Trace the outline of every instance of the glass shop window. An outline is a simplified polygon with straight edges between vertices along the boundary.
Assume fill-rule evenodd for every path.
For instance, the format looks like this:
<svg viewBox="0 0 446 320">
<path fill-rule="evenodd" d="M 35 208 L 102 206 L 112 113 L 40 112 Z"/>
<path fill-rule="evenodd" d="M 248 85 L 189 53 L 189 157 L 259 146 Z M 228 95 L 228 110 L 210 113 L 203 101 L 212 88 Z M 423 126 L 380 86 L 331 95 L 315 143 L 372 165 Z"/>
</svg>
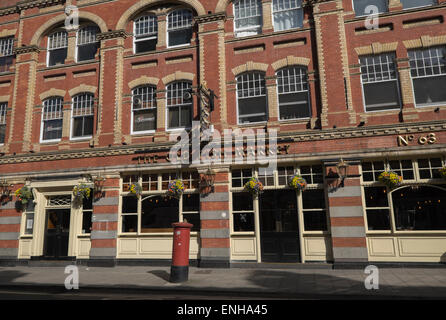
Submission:
<svg viewBox="0 0 446 320">
<path fill-rule="evenodd" d="M 141 233 L 158 232 L 173 232 L 172 223 L 179 222 L 179 200 L 174 198 L 169 198 L 161 196 L 144 199 L 141 203 Z"/>
<path fill-rule="evenodd" d="M 404 180 L 412 180 L 415 178 L 414 175 L 414 170 L 412 160 L 408 159 L 410 160 L 393 160 L 389 161 L 389 165 L 391 170 L 402 176 Z"/>
<path fill-rule="evenodd" d="M 396 230 L 438 230 L 446 230 L 446 189 L 430 186 L 408 186 L 408 187 L 396 190 L 392 194 L 393 208 L 395 219 Z"/>
<path fill-rule="evenodd" d="M 83 200 L 82 213 L 82 234 L 90 234 L 91 232 L 92 226 L 92 222 L 93 202 L 93 189 L 90 189 L 90 196 L 88 199 L 84 198 Z"/>
<path fill-rule="evenodd" d="M 385 170 L 385 166 L 383 161 L 375 161 L 371 162 L 363 162 L 362 165 L 362 178 L 364 182 L 374 182 L 378 181 L 378 178 L 381 173 Z"/>
<path fill-rule="evenodd" d="M 139 176 L 137 175 L 128 175 L 123 177 L 123 191 L 130 191 L 130 188 L 131 184 L 135 183 L 139 183 Z"/>
<path fill-rule="evenodd" d="M 254 231 L 254 216 L 253 199 L 251 194 L 244 192 L 240 193 L 232 193 L 232 204 L 233 224 L 233 228 L 234 232 L 239 232 Z"/>
<path fill-rule="evenodd" d="M 300 169 L 300 173 L 302 177 L 306 180 L 308 184 L 316 184 L 323 183 L 323 170 L 322 165 L 313 165 L 311 166 L 301 166 Z"/>
<path fill-rule="evenodd" d="M 183 197 L 182 209 L 183 221 L 187 221 L 193 225 L 191 231 L 199 232 L 201 226 L 199 209 L 200 203 L 200 198 L 199 194 L 184 194 Z"/>
<path fill-rule="evenodd" d="M 145 174 L 143 175 L 142 176 L 142 190 L 145 191 L 154 191 L 158 190 L 158 174 Z"/>
<path fill-rule="evenodd" d="M 138 199 L 133 196 L 123 196 L 122 199 L 122 232 L 138 232 Z"/>
<path fill-rule="evenodd" d="M 386 187 L 383 187 L 365 187 L 364 189 L 368 230 L 390 230 L 390 210 L 388 202 L 387 191 Z"/>
<path fill-rule="evenodd" d="M 288 167 L 279 167 L 278 170 L 278 184 L 281 185 L 287 185 L 290 179 L 294 174 L 294 167 L 290 166 Z"/>
<path fill-rule="evenodd" d="M 304 222 L 304 227 L 305 231 L 327 231 L 327 222 L 325 200 L 325 191 L 322 189 L 310 189 L 303 192 L 302 193 L 303 210 Z"/>
</svg>

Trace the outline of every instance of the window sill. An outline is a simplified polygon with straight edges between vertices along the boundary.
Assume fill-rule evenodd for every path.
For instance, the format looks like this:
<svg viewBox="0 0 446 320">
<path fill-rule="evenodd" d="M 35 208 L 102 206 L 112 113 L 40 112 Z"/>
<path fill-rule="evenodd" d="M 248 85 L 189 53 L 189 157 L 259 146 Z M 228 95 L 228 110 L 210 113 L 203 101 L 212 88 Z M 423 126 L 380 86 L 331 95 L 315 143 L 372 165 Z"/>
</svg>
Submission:
<svg viewBox="0 0 446 320">
<path fill-rule="evenodd" d="M 326 237 L 330 236 L 330 232 L 326 231 L 303 231 L 303 236 L 322 236 Z"/>
<path fill-rule="evenodd" d="M 310 121 L 311 117 L 307 117 L 305 118 L 298 118 L 290 119 L 286 119 L 280 120 L 279 118 L 279 122 L 280 124 L 295 123 L 305 123 L 309 121 Z"/>
<path fill-rule="evenodd" d="M 33 239 L 33 235 L 21 235 L 19 239 L 21 240 L 22 239 Z"/>
<path fill-rule="evenodd" d="M 40 141 L 40 144 L 49 145 L 57 145 L 61 140 L 62 139 L 59 139 L 55 140 L 46 140 Z"/>
<path fill-rule="evenodd" d="M 254 236 L 255 238 L 255 231 L 232 231 L 231 233 L 231 237 L 234 236 Z"/>
<path fill-rule="evenodd" d="M 70 138 L 70 141 L 73 142 L 84 142 L 89 140 L 93 138 L 93 136 L 86 136 L 84 137 Z"/>
<path fill-rule="evenodd" d="M 132 136 L 142 136 L 146 135 L 153 136 L 155 134 L 156 130 L 150 130 L 148 131 L 132 132 L 131 133 Z"/>
</svg>

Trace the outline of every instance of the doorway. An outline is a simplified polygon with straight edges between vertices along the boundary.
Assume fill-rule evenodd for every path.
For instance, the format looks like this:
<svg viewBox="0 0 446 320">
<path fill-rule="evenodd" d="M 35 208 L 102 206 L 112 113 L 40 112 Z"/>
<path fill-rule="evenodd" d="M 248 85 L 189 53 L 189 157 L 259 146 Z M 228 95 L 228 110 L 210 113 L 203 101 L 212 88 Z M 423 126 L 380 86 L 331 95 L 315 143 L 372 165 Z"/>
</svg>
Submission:
<svg viewBox="0 0 446 320">
<path fill-rule="evenodd" d="M 51 259 L 61 259 L 68 258 L 69 235 L 70 225 L 70 217 L 71 209 L 46 209 L 46 228 L 44 250 L 44 257 Z"/>
<path fill-rule="evenodd" d="M 300 262 L 299 224 L 298 223 L 298 213 L 296 192 L 292 190 L 273 190 L 265 191 L 259 198 L 260 220 L 261 256 L 263 262 Z"/>
</svg>

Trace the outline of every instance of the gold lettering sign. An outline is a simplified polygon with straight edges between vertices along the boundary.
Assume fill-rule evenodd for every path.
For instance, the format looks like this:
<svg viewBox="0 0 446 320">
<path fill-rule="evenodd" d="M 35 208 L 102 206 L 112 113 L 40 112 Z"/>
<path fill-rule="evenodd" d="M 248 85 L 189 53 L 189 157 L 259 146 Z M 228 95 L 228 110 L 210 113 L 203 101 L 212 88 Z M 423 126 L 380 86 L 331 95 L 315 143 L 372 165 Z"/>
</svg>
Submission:
<svg viewBox="0 0 446 320">
<path fill-rule="evenodd" d="M 434 144 L 437 142 L 437 138 L 435 134 L 436 133 L 429 133 L 428 135 L 424 136 L 425 135 L 418 136 L 418 137 L 412 134 L 410 135 L 399 135 L 397 138 L 398 146 L 410 146 L 408 145 L 417 143 L 419 145 Z"/>
</svg>

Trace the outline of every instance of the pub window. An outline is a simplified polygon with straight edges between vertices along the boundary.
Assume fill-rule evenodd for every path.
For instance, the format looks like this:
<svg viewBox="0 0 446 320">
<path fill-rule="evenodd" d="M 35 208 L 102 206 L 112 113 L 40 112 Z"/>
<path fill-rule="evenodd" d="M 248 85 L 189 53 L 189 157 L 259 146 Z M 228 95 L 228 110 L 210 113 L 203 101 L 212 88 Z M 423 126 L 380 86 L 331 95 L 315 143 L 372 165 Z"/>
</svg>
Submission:
<svg viewBox="0 0 446 320">
<path fill-rule="evenodd" d="M 92 137 L 93 133 L 94 109 L 94 95 L 90 93 L 83 93 L 77 95 L 73 97 L 72 122 L 72 127 L 71 138 L 87 138 Z"/>
<path fill-rule="evenodd" d="M 439 170 L 443 167 L 441 158 L 428 158 L 426 159 L 419 159 L 417 160 L 418 164 L 418 168 L 419 176 L 420 179 L 434 179 L 441 178 L 441 176 Z"/>
<path fill-rule="evenodd" d="M 232 192 L 232 205 L 233 227 L 233 231 L 235 232 L 254 231 L 254 217 L 253 198 L 251 194 L 244 192 L 238 193 Z"/>
<path fill-rule="evenodd" d="M 446 52 L 446 47 L 443 46 L 439 47 L 434 47 L 425 49 L 411 50 L 408 52 L 410 61 L 410 67 L 416 106 L 426 106 L 437 105 L 446 103 L 446 91 L 443 89 L 446 85 L 446 60 L 445 56 Z"/>
<path fill-rule="evenodd" d="M 123 185 L 123 192 L 130 191 L 130 187 L 132 183 L 133 184 L 139 183 L 139 176 L 137 175 L 127 175 L 123 177 L 123 182 L 122 187 Z"/>
<path fill-rule="evenodd" d="M 241 75 L 236 78 L 237 86 L 238 117 L 238 124 L 262 122 L 267 121 L 267 103 L 266 88 L 264 74 L 257 72 L 249 72 Z"/>
<path fill-rule="evenodd" d="M 48 49 L 47 62 L 47 66 L 53 66 L 65 63 L 65 59 L 67 58 L 68 46 L 68 36 L 66 31 L 57 31 L 48 36 Z"/>
<path fill-rule="evenodd" d="M 410 186 L 393 191 L 392 194 L 393 209 L 395 218 L 395 224 L 396 230 L 424 230 L 435 231 L 446 230 L 446 189 L 438 187 L 428 186 Z"/>
<path fill-rule="evenodd" d="M 192 224 L 194 226 L 190 229 L 193 231 L 200 232 L 200 215 L 199 211 L 200 202 L 200 198 L 199 194 L 184 194 L 182 198 L 182 211 L 183 221 L 187 221 L 187 222 Z"/>
<path fill-rule="evenodd" d="M 388 0 L 353 0 L 353 7 L 355 14 L 357 17 L 370 15 L 372 13 L 369 8 L 366 8 L 371 5 L 378 7 L 378 13 L 383 13 L 388 11 Z"/>
<path fill-rule="evenodd" d="M 145 191 L 157 191 L 158 189 L 158 175 L 156 174 L 143 174 L 142 177 L 142 190 Z"/>
<path fill-rule="evenodd" d="M 82 228 L 81 233 L 84 234 L 89 234 L 91 233 L 92 225 L 93 202 L 93 197 L 91 196 L 88 198 L 84 198 L 83 200 L 82 213 Z M 93 189 L 90 189 L 90 193 L 92 196 L 93 192 Z"/>
<path fill-rule="evenodd" d="M 153 132 L 156 128 L 156 115 L 157 111 L 156 98 L 156 87 L 152 86 L 142 86 L 135 88 L 132 92 L 132 133 L 136 133 Z"/>
<path fill-rule="evenodd" d="M 400 108 L 400 97 L 398 80 L 395 62 L 395 53 L 385 53 L 385 54 L 366 56 L 360 57 L 361 76 L 365 106 L 365 111 L 377 111 Z"/>
<path fill-rule="evenodd" d="M 436 4 L 438 2 L 435 0 L 400 0 L 403 6 L 403 9 L 418 8 L 418 7 L 431 6 Z"/>
<path fill-rule="evenodd" d="M 238 169 L 236 170 L 232 170 L 232 187 L 244 187 L 244 186 L 249 180 L 253 175 L 252 170 L 253 169 Z"/>
<path fill-rule="evenodd" d="M 3 102 L 1 103 L 0 104 L 0 146 L 2 143 L 3 145 L 5 141 L 6 129 L 6 118 L 8 102 Z"/>
<path fill-rule="evenodd" d="M 141 200 L 141 233 L 160 232 L 168 232 L 172 231 L 172 223 L 179 222 L 179 200 L 175 198 L 164 197 L 162 196 L 155 197 L 151 197 Z"/>
<path fill-rule="evenodd" d="M 168 47 L 172 47 L 190 44 L 192 36 L 192 19 L 193 15 L 191 11 L 187 9 L 178 9 L 168 14 L 167 19 L 167 27 Z"/>
<path fill-rule="evenodd" d="M 158 26 L 157 17 L 152 14 L 142 16 L 134 21 L 134 53 L 139 53 L 152 51 L 156 50 L 157 40 Z"/>
<path fill-rule="evenodd" d="M 99 42 L 96 36 L 99 32 L 99 28 L 95 26 L 85 26 L 78 30 L 77 37 L 77 62 L 92 60 L 94 59 L 99 47 Z"/>
<path fill-rule="evenodd" d="M 275 186 L 274 175 L 274 171 L 272 170 L 268 170 L 266 167 L 265 170 L 263 170 L 259 169 L 258 176 L 259 181 L 264 185 L 262 186 Z"/>
<path fill-rule="evenodd" d="M 122 198 L 122 232 L 137 232 L 138 224 L 138 199 L 133 196 L 126 196 Z"/>
<path fill-rule="evenodd" d="M 233 2 L 234 10 L 234 29 L 236 37 L 242 37 L 247 36 L 256 35 L 261 33 L 262 23 L 262 4 L 261 0 L 239 0 Z"/>
<path fill-rule="evenodd" d="M 179 176 L 177 173 L 162 173 L 161 178 L 162 176 L 162 190 L 168 190 L 168 186 L 170 182 L 180 177 Z"/>
<path fill-rule="evenodd" d="M 185 189 L 195 189 L 199 187 L 199 181 L 200 181 L 199 177 L 199 173 L 196 171 L 193 171 L 189 172 L 182 172 L 182 179 L 184 186 Z"/>
<path fill-rule="evenodd" d="M 302 0 L 273 0 L 273 12 L 274 30 L 279 31 L 297 28 L 302 28 L 303 24 L 303 15 Z"/>
<path fill-rule="evenodd" d="M 192 86 L 190 82 L 183 81 L 181 82 L 175 82 L 167 85 L 167 129 L 187 128 L 191 128 L 192 114 L 192 99 L 187 100 L 185 96 L 185 92 L 189 92 Z"/>
<path fill-rule="evenodd" d="M 327 231 L 327 221 L 325 205 L 325 193 L 324 189 L 309 189 L 302 193 L 303 213 L 304 223 L 304 227 L 305 231 Z"/>
<path fill-rule="evenodd" d="M 372 231 L 375 230 L 390 230 L 390 210 L 388 202 L 387 192 L 387 188 L 382 186 L 377 187 L 364 187 L 364 193 L 366 208 L 367 224 L 368 230 Z"/>
<path fill-rule="evenodd" d="M 295 172 L 294 167 L 290 166 L 288 167 L 279 167 L 278 170 L 278 184 L 281 185 L 288 185 L 290 179 L 294 174 Z"/>
<path fill-rule="evenodd" d="M 0 72 L 8 72 L 13 63 L 13 55 L 14 37 L 7 37 L 5 38 L 0 38 Z"/>
<path fill-rule="evenodd" d="M 362 178 L 364 182 L 374 182 L 378 181 L 378 178 L 380 174 L 384 171 L 385 171 L 385 165 L 383 161 L 372 161 L 370 162 L 363 162 L 362 165 Z"/>
<path fill-rule="evenodd" d="M 313 165 L 309 166 L 301 166 L 300 169 L 300 175 L 306 180 L 308 184 L 318 184 L 323 183 L 323 170 L 322 165 Z"/>
<path fill-rule="evenodd" d="M 304 67 L 292 67 L 279 70 L 277 74 L 278 103 L 279 105 L 280 120 L 307 118 L 311 116 L 308 81 L 307 76 L 307 69 Z"/>
<path fill-rule="evenodd" d="M 414 170 L 412 160 L 408 159 L 410 160 L 393 160 L 389 161 L 389 166 L 391 171 L 393 171 L 399 175 L 403 177 L 403 180 L 412 180 L 415 178 L 414 174 Z"/>
<path fill-rule="evenodd" d="M 53 97 L 44 101 L 43 103 L 42 124 L 41 141 L 59 141 L 62 136 L 63 114 L 62 106 L 63 104 L 63 99 L 60 97 Z"/>
<path fill-rule="evenodd" d="M 29 201 L 24 211 L 24 215 L 25 221 L 23 230 L 23 234 L 28 235 L 32 235 L 33 233 L 34 224 L 35 210 L 35 205 L 33 201 Z"/>
</svg>

